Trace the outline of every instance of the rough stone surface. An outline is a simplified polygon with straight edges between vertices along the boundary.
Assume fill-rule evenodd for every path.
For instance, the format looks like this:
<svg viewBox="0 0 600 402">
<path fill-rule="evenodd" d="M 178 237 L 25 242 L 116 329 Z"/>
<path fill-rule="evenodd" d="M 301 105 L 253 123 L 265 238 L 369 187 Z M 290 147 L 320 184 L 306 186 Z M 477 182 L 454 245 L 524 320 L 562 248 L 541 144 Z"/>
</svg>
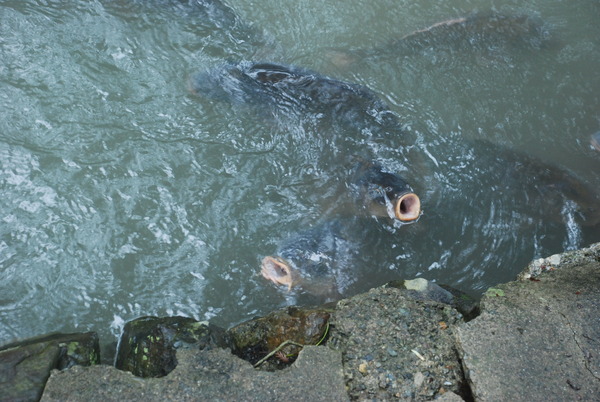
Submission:
<svg viewBox="0 0 600 402">
<path fill-rule="evenodd" d="M 453 333 L 463 317 L 451 306 L 433 301 L 416 299 L 406 290 L 382 287 L 340 302 L 331 319 L 329 346 L 341 351 L 343 355 L 344 370 L 349 396 L 353 399 L 368 399 L 385 400 L 397 398 L 423 400 L 431 399 L 448 391 L 465 394 L 461 367 L 454 345 Z"/>
<path fill-rule="evenodd" d="M 64 334 L 54 334 L 33 338 L 2 346 L 0 350 L 0 401 L 35 400 L 39 399 L 52 369 L 62 369 L 71 367 L 77 364 L 87 365 L 94 364 L 99 360 L 99 344 L 97 334 L 92 332 L 86 333 Z"/>
<path fill-rule="evenodd" d="M 534 261 L 521 276 L 522 280 L 509 283 L 488 291 L 482 300 L 481 315 L 458 329 L 457 339 L 465 369 L 475 399 L 480 401 L 513 400 L 600 400 L 600 243 L 588 249 Z"/>
<path fill-rule="evenodd" d="M 224 330 L 206 322 L 199 322 L 191 318 L 174 316 L 176 317 L 142 317 L 131 321 L 126 324 L 119 344 L 115 366 L 119 369 L 129 371 L 139 377 L 160 377 L 166 375 L 177 366 L 176 349 L 184 347 L 193 347 L 202 349 L 208 346 L 215 346 L 226 347 L 227 343 L 224 336 Z"/>
<path fill-rule="evenodd" d="M 564 267 L 568 268 L 568 267 L 580 265 L 586 263 L 600 262 L 600 243 L 596 243 L 589 247 L 578 250 L 566 252 L 561 254 L 557 254 L 544 258 L 537 259 L 531 262 L 517 277 L 518 280 L 524 280 L 537 277 L 539 275 L 544 272 L 550 271 Z"/>
<path fill-rule="evenodd" d="M 247 362 L 222 349 L 205 350 L 181 349 L 177 351 L 178 367 L 165 377 L 142 379 L 108 366 L 77 367 L 64 371 L 54 371 L 49 379 L 41 401 L 119 400 L 160 400 L 183 401 L 210 400 L 316 400 L 339 401 L 349 400 L 345 391 L 341 365 L 341 357 L 339 353 L 325 347 L 306 346 L 300 353 L 295 363 L 287 369 L 271 372 L 256 370 Z"/>
<path fill-rule="evenodd" d="M 434 301 L 450 305 L 463 315 L 466 320 L 470 320 L 479 314 L 479 300 L 459 290 L 443 284 L 439 285 L 423 278 L 418 278 L 411 280 L 395 280 L 387 283 L 385 286 L 409 290 L 406 294 L 416 299 Z"/>
</svg>

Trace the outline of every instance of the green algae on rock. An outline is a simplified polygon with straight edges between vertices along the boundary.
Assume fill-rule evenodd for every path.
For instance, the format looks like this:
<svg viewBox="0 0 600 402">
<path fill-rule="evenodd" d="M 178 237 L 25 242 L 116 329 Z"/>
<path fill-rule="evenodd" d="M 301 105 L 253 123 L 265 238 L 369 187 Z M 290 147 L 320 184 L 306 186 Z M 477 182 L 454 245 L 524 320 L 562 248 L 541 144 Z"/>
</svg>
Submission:
<svg viewBox="0 0 600 402">
<path fill-rule="evenodd" d="M 88 366 L 98 364 L 100 353 L 98 336 L 94 331 L 85 333 L 60 334 L 51 334 L 27 339 L 0 346 L 0 400 L 39 400 L 51 371 L 55 369 L 63 370 L 76 365 Z"/>
<path fill-rule="evenodd" d="M 177 366 L 176 349 L 181 348 L 196 348 L 203 349 L 210 346 L 226 347 L 227 343 L 223 329 L 205 322 L 199 322 L 191 318 L 183 317 L 142 317 L 126 323 L 118 348 L 115 365 L 118 369 L 128 371 L 139 377 L 161 377 L 166 375 Z"/>
</svg>

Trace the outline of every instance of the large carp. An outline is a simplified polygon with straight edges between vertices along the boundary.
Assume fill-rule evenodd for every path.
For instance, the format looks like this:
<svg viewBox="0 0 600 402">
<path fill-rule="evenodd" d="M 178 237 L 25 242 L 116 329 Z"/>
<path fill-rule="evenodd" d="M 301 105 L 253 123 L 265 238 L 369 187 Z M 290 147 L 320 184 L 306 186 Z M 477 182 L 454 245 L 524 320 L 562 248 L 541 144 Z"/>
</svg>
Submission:
<svg viewBox="0 0 600 402">
<path fill-rule="evenodd" d="M 421 211 L 421 202 L 418 196 L 412 191 L 408 185 L 399 175 L 385 171 L 379 163 L 371 161 L 359 161 L 354 170 L 354 175 L 351 181 L 351 189 L 353 194 L 353 198 L 358 204 L 358 208 L 364 208 L 368 215 L 395 218 L 403 222 L 410 222 L 419 218 Z"/>
<path fill-rule="evenodd" d="M 194 75 L 190 81 L 190 89 L 195 94 L 236 104 L 254 105 L 263 112 L 267 110 L 276 115 L 297 116 L 299 120 L 326 120 L 335 127 L 322 134 L 336 137 L 331 140 L 342 144 L 339 148 L 346 152 L 354 146 L 358 153 L 358 158 L 368 162 L 355 164 L 356 154 L 345 155 L 341 163 L 354 167 L 348 179 L 364 190 L 356 192 L 361 196 L 370 192 L 367 209 L 377 203 L 384 209 L 391 205 L 390 216 L 404 222 L 416 221 L 420 213 L 420 200 L 405 180 L 396 174 L 384 171 L 383 167 L 375 162 L 374 152 L 369 145 L 393 137 L 401 138 L 404 134 L 396 117 L 382 100 L 365 87 L 323 76 L 309 70 L 269 63 L 258 63 L 243 62 L 236 64 L 228 64 L 218 69 Z"/>
<path fill-rule="evenodd" d="M 370 136 L 384 135 L 382 130 L 395 131 L 395 135 L 400 135 L 400 124 L 385 102 L 374 93 L 365 87 L 324 76 L 308 69 L 271 63 L 256 63 L 244 61 L 239 63 L 229 63 L 215 69 L 193 75 L 190 81 L 190 90 L 194 93 L 202 96 L 235 104 L 246 104 L 253 105 L 262 110 L 266 109 L 277 115 L 298 116 L 307 120 L 309 116 L 318 120 L 328 120 L 343 127 Z"/>
<path fill-rule="evenodd" d="M 579 226 L 594 226 L 600 223 L 600 192 L 567 169 L 545 159 L 483 140 L 470 140 L 457 142 L 447 142 L 440 151 L 446 160 L 439 161 L 438 171 L 445 179 L 445 186 L 472 195 L 467 200 L 474 210 L 479 210 L 495 203 L 503 203 L 503 207 L 495 212 L 515 216 L 522 216 L 532 223 L 565 221 L 565 212 L 574 214 L 574 219 Z M 442 209 L 448 202 L 448 195 L 436 195 L 430 204 L 440 204 Z"/>
<path fill-rule="evenodd" d="M 329 59 L 340 68 L 357 62 L 382 58 L 410 56 L 431 49 L 437 52 L 448 51 L 496 51 L 500 49 L 519 48 L 538 49 L 551 46 L 556 42 L 545 25 L 539 18 L 527 15 L 513 15 L 489 11 L 487 12 L 475 12 L 463 17 L 451 18 L 411 32 L 401 37 L 388 41 L 382 45 L 367 49 L 344 50 L 340 49 L 329 49 Z"/>
</svg>

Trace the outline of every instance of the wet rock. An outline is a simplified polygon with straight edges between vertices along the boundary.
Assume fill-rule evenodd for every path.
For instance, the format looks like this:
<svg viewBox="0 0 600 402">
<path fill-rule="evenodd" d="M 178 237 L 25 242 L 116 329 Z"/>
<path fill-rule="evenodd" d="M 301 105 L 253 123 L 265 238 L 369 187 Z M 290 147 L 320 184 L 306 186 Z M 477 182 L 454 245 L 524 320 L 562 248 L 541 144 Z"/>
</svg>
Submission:
<svg viewBox="0 0 600 402">
<path fill-rule="evenodd" d="M 224 330 L 206 322 L 199 322 L 191 318 L 183 317 L 143 317 L 129 322 L 125 325 L 118 349 L 115 365 L 118 369 L 128 371 L 139 377 L 158 377 L 165 376 L 177 366 L 176 349 L 181 348 L 198 348 L 202 349 L 213 346 L 226 347 L 227 343 Z"/>
<path fill-rule="evenodd" d="M 240 324 L 227 331 L 231 341 L 233 353 L 254 364 L 285 342 L 290 341 L 303 345 L 317 345 L 326 333 L 330 316 L 330 310 L 324 309 L 315 309 L 292 307 L 288 307 L 274 312 L 264 317 L 257 318 Z M 293 359 L 298 353 L 301 347 L 294 345 L 289 345 L 281 350 L 284 356 Z"/>
<path fill-rule="evenodd" d="M 327 345 L 342 352 L 345 377 L 350 398 L 385 400 L 397 398 L 422 400 L 431 399 L 449 391 L 465 394 L 461 367 L 454 346 L 454 332 L 458 323 L 462 323 L 462 315 L 449 305 L 415 297 L 411 291 L 385 286 L 339 302 L 331 320 L 330 335 Z"/>
<path fill-rule="evenodd" d="M 455 393 L 450 391 L 443 393 L 438 397 L 435 400 L 439 402 L 460 402 L 464 401 L 464 399 Z"/>
<path fill-rule="evenodd" d="M 600 393 L 600 362 L 597 351 L 600 340 L 600 243 L 589 248 L 534 261 L 520 276 L 520 280 L 498 286 L 484 295 L 481 304 L 482 314 L 457 330 L 457 340 L 464 368 L 476 400 L 597 400 Z"/>
<path fill-rule="evenodd" d="M 305 346 L 300 353 L 296 362 L 287 369 L 274 372 L 268 372 L 254 369 L 251 364 L 222 349 L 177 349 L 178 366 L 165 377 L 140 379 L 127 372 L 120 371 L 108 366 L 98 366 L 86 368 L 77 367 L 61 372 L 54 371 L 50 378 L 41 400 L 47 401 L 98 400 L 161 400 L 180 401 L 203 400 L 262 400 L 266 401 L 287 400 L 311 400 L 344 401 L 348 400 L 345 390 L 341 366 L 341 354 L 326 347 Z"/>
<path fill-rule="evenodd" d="M 444 284 L 439 285 L 423 278 L 417 278 L 412 280 L 397 280 L 389 282 L 386 286 L 401 289 L 410 290 L 407 294 L 417 299 L 424 300 L 429 300 L 450 305 L 463 315 L 466 321 L 470 320 L 479 314 L 479 303 L 477 299 L 459 290 Z"/>
<path fill-rule="evenodd" d="M 450 293 L 453 297 L 450 305 L 463 315 L 464 321 L 469 321 L 474 318 L 480 313 L 479 304 L 479 299 L 476 298 L 466 293 L 452 287 L 444 284 L 440 284 L 439 286 Z"/>
<path fill-rule="evenodd" d="M 89 366 L 98 362 L 100 354 L 98 336 L 93 332 L 86 333 L 62 334 L 53 334 L 29 339 L 5 345 L 0 348 L 0 400 L 38 400 L 41 394 L 52 369 L 64 369 L 77 365 Z"/>
<path fill-rule="evenodd" d="M 517 279 L 523 281 L 533 278 L 535 278 L 544 272 L 551 271 L 563 267 L 567 267 L 595 261 L 600 263 L 600 243 L 596 243 L 587 248 L 553 255 L 549 257 L 537 259 L 533 261 L 518 275 Z"/>
</svg>

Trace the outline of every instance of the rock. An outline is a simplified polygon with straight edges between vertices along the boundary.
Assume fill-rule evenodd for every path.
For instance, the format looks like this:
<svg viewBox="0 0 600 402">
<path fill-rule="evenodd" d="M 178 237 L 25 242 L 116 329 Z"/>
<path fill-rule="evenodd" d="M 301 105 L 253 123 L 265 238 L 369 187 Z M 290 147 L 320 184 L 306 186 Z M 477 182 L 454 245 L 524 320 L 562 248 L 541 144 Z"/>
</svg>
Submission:
<svg viewBox="0 0 600 402">
<path fill-rule="evenodd" d="M 233 353 L 254 364 L 286 341 L 290 340 L 303 345 L 317 345 L 326 333 L 331 310 L 323 309 L 315 309 L 292 307 L 287 308 L 271 313 L 266 316 L 247 321 L 236 326 L 227 331 L 231 341 Z M 286 355 L 296 355 L 301 348 L 292 344 L 281 350 Z"/>
<path fill-rule="evenodd" d="M 437 396 L 436 401 L 441 402 L 461 402 L 465 400 L 458 395 L 452 392 L 445 392 L 438 397 Z"/>
<path fill-rule="evenodd" d="M 479 300 L 473 297 L 466 293 L 452 287 L 444 284 L 438 285 L 445 290 L 452 294 L 453 298 L 450 304 L 453 307 L 462 314 L 465 321 L 469 321 L 474 318 L 480 313 L 479 304 Z"/>
<path fill-rule="evenodd" d="M 541 258 L 533 261 L 517 277 L 518 280 L 525 280 L 536 277 L 542 273 L 547 271 L 551 271 L 559 268 L 562 266 L 567 266 L 578 265 L 592 261 L 600 261 L 600 243 L 596 243 L 587 248 L 566 252 L 562 254 L 551 256 L 547 258 Z"/>
<path fill-rule="evenodd" d="M 203 349 L 210 346 L 227 347 L 227 343 L 224 330 L 206 322 L 199 322 L 191 318 L 183 317 L 142 317 L 126 323 L 118 348 L 115 366 L 119 369 L 132 372 L 135 376 L 144 377 L 158 377 L 165 376 L 177 366 L 175 349 L 192 347 Z"/>
<path fill-rule="evenodd" d="M 444 284 L 439 285 L 423 278 L 417 278 L 410 280 L 397 280 L 389 282 L 384 286 L 410 290 L 407 294 L 415 298 L 422 300 L 430 300 L 450 305 L 452 306 L 463 315 L 466 321 L 470 320 L 479 314 L 479 304 L 478 300 L 459 290 Z"/>
<path fill-rule="evenodd" d="M 52 334 L 40 337 L 32 338 L 0 347 L 0 400 L 38 400 L 41 394 L 52 369 L 64 369 L 77 365 L 90 365 L 98 363 L 100 354 L 98 336 L 93 332 L 86 333 L 62 334 Z"/>
<path fill-rule="evenodd" d="M 432 399 L 442 392 L 468 393 L 462 389 L 463 384 L 461 366 L 454 347 L 454 332 L 458 323 L 462 322 L 461 314 L 448 305 L 414 297 L 413 292 L 386 286 L 340 301 L 332 316 L 329 339 L 327 345 L 342 352 L 345 378 L 350 399 L 386 400 L 395 398 L 412 399 Z"/>
<path fill-rule="evenodd" d="M 127 372 L 120 371 L 108 366 L 97 366 L 86 368 L 77 367 L 62 372 L 54 371 L 49 379 L 41 401 L 103 400 L 162 400 L 179 401 L 202 400 L 312 400 L 347 401 L 341 365 L 341 354 L 326 347 L 305 346 L 300 353 L 296 362 L 287 369 L 274 372 L 268 372 L 254 369 L 251 364 L 222 349 L 177 349 L 178 366 L 165 377 L 140 379 Z"/>
<path fill-rule="evenodd" d="M 600 243 L 587 249 L 535 261 L 519 276 L 521 280 L 497 286 L 495 290 L 484 295 L 481 305 L 482 314 L 457 330 L 457 340 L 466 373 L 475 399 L 480 401 L 507 400 L 596 400 L 600 394 L 600 358 L 598 354 L 600 338 Z"/>
</svg>

